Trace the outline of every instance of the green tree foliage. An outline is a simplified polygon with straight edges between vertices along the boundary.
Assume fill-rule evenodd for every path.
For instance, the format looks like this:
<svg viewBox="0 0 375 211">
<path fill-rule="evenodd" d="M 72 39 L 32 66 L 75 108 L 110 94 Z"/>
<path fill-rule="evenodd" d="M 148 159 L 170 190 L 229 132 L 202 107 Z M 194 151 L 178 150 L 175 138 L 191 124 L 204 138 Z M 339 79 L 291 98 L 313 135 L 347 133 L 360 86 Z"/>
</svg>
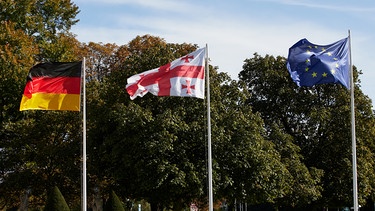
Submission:
<svg viewBox="0 0 375 211">
<path fill-rule="evenodd" d="M 58 187 L 55 186 L 48 194 L 46 206 L 44 207 L 44 211 L 70 211 L 70 210 L 63 196 L 58 188 Z"/>
<path fill-rule="evenodd" d="M 13 23 L 16 30 L 21 30 L 27 35 L 34 38 L 39 48 L 39 54 L 34 56 L 38 58 L 39 61 L 61 61 L 64 57 L 64 53 L 69 49 L 65 47 L 68 43 L 67 37 L 73 38 L 69 31 L 74 24 L 78 21 L 75 17 L 79 12 L 78 7 L 71 2 L 71 0 L 22 0 L 18 1 L 8 0 L 2 0 L 0 4 L 1 11 L 0 16 L 0 21 Z"/>
<path fill-rule="evenodd" d="M 105 76 L 108 76 L 111 72 L 119 57 L 115 54 L 118 50 L 119 46 L 115 44 L 111 44 L 107 43 L 108 44 L 96 43 L 91 42 L 83 45 L 83 49 L 85 53 L 84 55 L 86 59 L 86 79 L 89 81 L 95 80 L 101 82 Z"/>
<path fill-rule="evenodd" d="M 1 67 L 0 78 L 1 82 L 0 86 L 1 92 L 0 107 L 1 111 L 0 120 L 3 128 L 9 119 L 15 119 L 20 116 L 18 111 L 19 107 L 19 97 L 22 92 L 23 94 L 24 83 L 28 70 L 34 62 L 33 56 L 38 52 L 32 38 L 28 36 L 21 30 L 17 30 L 12 22 L 5 21 L 1 21 L 0 34 L 0 69 Z M 4 140 L 4 135 L 3 131 L 0 135 L 2 140 Z"/>
<path fill-rule="evenodd" d="M 56 35 L 60 32 L 68 32 L 73 25 L 78 21 L 75 17 L 78 13 L 78 7 L 69 0 L 49 0 L 45 1 L 37 0 L 23 0 L 19 1 L 7 0 L 1 1 L 2 12 L 0 18 L 2 20 L 9 21 L 16 24 L 16 29 L 20 29 L 26 32 L 27 35 L 35 36 L 41 39 L 47 39 Z"/>
<path fill-rule="evenodd" d="M 1 141 L 0 146 L 1 152 L 0 157 L 1 161 L 0 196 L 4 198 L 0 201 L 10 206 L 19 206 L 19 197 L 25 192 L 31 192 L 30 206 L 42 206 L 43 202 L 44 191 L 58 184 L 71 198 L 79 199 L 80 177 L 80 159 L 81 125 L 79 113 L 69 112 L 19 111 L 19 106 L 26 81 L 26 76 L 30 68 L 38 62 L 45 61 L 76 61 L 79 54 L 77 40 L 68 31 L 76 21 L 74 17 L 79 9 L 69 1 L 39 0 L 31 0 L 13 1 L 5 0 L 0 2 L 1 11 L 0 16 L 0 35 L 1 97 L 1 124 L 0 133 Z"/>
<path fill-rule="evenodd" d="M 17 121 L 22 119 L 22 115 L 19 111 L 20 96 L 23 94 L 24 84 L 28 70 L 34 61 L 33 57 L 38 51 L 33 42 L 33 38 L 28 37 L 23 31 L 15 28 L 13 23 L 6 21 L 1 21 L 0 34 L 0 82 L 1 97 L 0 102 L 0 140 L 1 138 L 0 146 L 1 150 L 0 161 L 0 193 L 1 197 L 4 197 L 1 205 L 17 202 L 21 193 L 13 191 L 5 193 L 4 188 L 4 178 L 6 178 L 11 170 L 15 168 L 15 166 L 21 165 L 20 161 L 16 160 L 8 150 L 12 150 L 12 141 L 14 137 L 19 136 L 19 132 L 13 133 L 15 132 L 8 129 Z"/>
<path fill-rule="evenodd" d="M 286 164 L 295 177 L 294 196 L 306 195 L 304 200 L 288 197 L 289 205 L 313 202 L 319 206 L 326 206 L 337 207 L 350 205 L 352 200 L 351 134 L 350 129 L 350 92 L 340 85 L 325 84 L 309 88 L 299 88 L 292 82 L 285 66 L 286 58 L 268 56 L 262 57 L 255 53 L 253 58 L 247 59 L 239 76 L 248 86 L 252 94 L 248 101 L 255 111 L 260 113 L 264 121 L 268 136 L 277 146 Z M 373 127 L 374 115 L 371 109 L 371 102 L 368 97 L 363 94 L 359 88 L 358 73 L 354 67 L 356 86 L 355 92 L 357 135 L 357 147 L 362 150 L 358 153 L 359 195 L 361 203 L 373 195 L 372 187 L 373 183 L 367 178 L 373 178 L 374 169 L 369 167 L 374 160 L 368 158 L 374 156 L 372 148 L 374 131 Z M 364 134 L 365 130 L 369 134 Z M 305 178 L 300 178 L 303 174 Z"/>
<path fill-rule="evenodd" d="M 111 191 L 108 199 L 104 207 L 104 211 L 125 211 L 124 207 L 123 207 L 122 203 L 118 197 L 115 193 L 114 191 Z"/>
<path fill-rule="evenodd" d="M 101 112 L 102 116 L 92 115 L 90 134 L 91 144 L 96 146 L 89 152 L 90 162 L 95 166 L 106 166 L 109 171 L 103 170 L 96 175 L 101 177 L 99 184 L 104 184 L 108 183 L 116 188 L 116 192 L 131 198 L 144 198 L 153 203 L 161 203 L 163 207 L 175 202 L 182 203 L 187 203 L 191 201 L 181 202 L 182 196 L 186 195 L 186 200 L 200 196 L 202 189 L 201 181 L 195 171 L 199 169 L 199 174 L 204 176 L 204 171 L 200 171 L 201 166 L 195 166 L 186 155 L 184 145 L 191 141 L 188 136 L 183 140 L 177 141 L 178 136 L 190 128 L 182 121 L 190 116 L 177 105 L 184 104 L 183 100 L 188 101 L 187 105 L 203 105 L 201 100 L 193 99 L 163 98 L 159 99 L 155 97 L 148 96 L 144 98 L 148 103 L 144 102 L 140 105 L 131 102 L 125 90 L 126 78 L 138 71 L 144 71 L 152 66 L 147 60 L 154 56 L 147 54 L 152 52 L 158 60 L 165 56 L 169 57 L 160 63 L 154 63 L 153 67 L 162 65 L 181 55 L 191 52 L 185 50 L 177 55 L 172 54 L 174 44 L 167 44 L 159 38 L 148 36 L 135 38 L 128 46 L 121 46 L 117 55 L 123 55 L 127 58 L 118 58 L 126 63 L 119 65 L 113 65 L 110 76 L 105 78 L 96 95 L 101 96 L 101 100 L 93 100 L 88 113 Z M 197 141 L 204 139 L 204 131 L 201 131 L 200 137 Z M 141 69 L 136 69 L 140 63 L 146 65 Z M 201 154 L 200 158 L 204 159 L 204 148 L 202 148 Z M 135 48 L 145 48 L 146 53 L 142 52 Z M 194 144 L 194 138 L 190 147 L 198 146 L 201 144 Z M 195 112 L 200 118 L 203 112 Z M 144 43 L 147 47 L 137 44 L 139 42 Z M 166 56 L 163 52 L 169 52 Z M 134 61 L 134 67 L 130 64 Z M 184 150 L 181 154 L 178 150 Z M 184 116 L 180 118 L 181 112 Z M 200 162 L 204 166 L 205 162 Z"/>
<path fill-rule="evenodd" d="M 79 195 L 73 195 L 80 192 L 80 150 L 81 130 L 79 116 L 76 112 L 64 112 L 60 115 L 55 112 L 47 112 L 37 111 L 35 112 L 29 112 L 28 118 L 9 125 L 7 131 L 14 134 L 18 134 L 5 142 L 8 146 L 4 152 L 8 159 L 7 163 L 11 164 L 6 170 L 4 181 L 1 185 L 3 193 L 13 193 L 17 195 L 29 189 L 34 196 L 30 204 L 42 205 L 44 191 L 55 185 L 59 185 L 64 192 L 68 194 L 68 201 L 79 200 Z M 12 202 L 18 202 L 17 199 Z"/>
<path fill-rule="evenodd" d="M 253 113 L 251 107 L 246 104 L 246 100 L 250 95 L 245 88 L 244 84 L 232 81 L 226 74 L 213 72 L 211 79 L 212 107 L 212 134 L 214 146 L 213 148 L 215 165 L 214 164 L 215 180 L 217 180 L 219 197 L 223 197 L 228 201 L 233 203 L 235 200 L 250 203 L 248 204 L 269 203 L 273 203 L 277 199 L 287 194 L 288 190 L 287 188 L 289 176 L 287 170 L 281 162 L 280 156 L 272 143 L 264 139 L 263 121 L 261 120 L 260 116 Z"/>
<path fill-rule="evenodd" d="M 120 63 L 111 64 L 110 74 L 102 79 L 102 84 L 95 80 L 89 83 L 90 91 L 89 108 L 90 128 L 89 157 L 90 167 L 96 172 L 91 175 L 95 186 L 104 189 L 112 188 L 122 195 L 129 198 L 146 199 L 155 210 L 165 207 L 182 207 L 194 202 L 204 204 L 207 196 L 207 169 L 206 106 L 204 101 L 195 98 L 157 97 L 150 95 L 130 101 L 125 89 L 124 81 L 131 75 L 161 66 L 196 49 L 195 45 L 181 44 L 170 44 L 159 38 L 147 35 L 142 37 L 137 37 L 127 45 L 119 47 L 115 55 L 123 55 L 115 60 Z M 259 115 L 255 115 L 246 101 L 250 96 L 244 84 L 233 81 L 224 73 L 218 73 L 215 69 L 211 69 L 211 104 L 214 169 L 214 184 L 218 199 L 225 198 L 230 201 L 241 200 L 251 203 L 274 203 L 290 193 L 294 184 L 290 182 L 291 175 L 283 163 L 280 154 L 275 148 L 275 144 L 265 139 L 264 125 Z M 303 169 L 295 173 L 309 170 Z"/>
<path fill-rule="evenodd" d="M 29 35 L 35 35 L 39 37 L 50 37 L 51 35 L 55 35 L 59 32 L 68 32 L 72 26 L 78 21 L 75 17 L 78 13 L 78 7 L 69 0 L 47 0 L 42 1 L 38 0 L 23 0 L 19 1 L 7 0 L 1 2 L 2 13 L 0 17 L 3 20 L 16 23 L 16 28 L 25 31 Z"/>
</svg>

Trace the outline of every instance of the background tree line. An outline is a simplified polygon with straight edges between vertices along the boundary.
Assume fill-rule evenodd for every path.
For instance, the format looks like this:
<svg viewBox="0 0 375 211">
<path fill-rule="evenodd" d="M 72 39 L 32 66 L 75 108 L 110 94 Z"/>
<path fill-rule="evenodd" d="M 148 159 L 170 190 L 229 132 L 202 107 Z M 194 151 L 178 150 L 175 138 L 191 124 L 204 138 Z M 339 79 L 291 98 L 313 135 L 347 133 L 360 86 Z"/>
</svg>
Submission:
<svg viewBox="0 0 375 211">
<path fill-rule="evenodd" d="M 77 112 L 28 111 L 19 113 L 19 105 L 29 69 L 38 62 L 53 61 L 78 61 L 86 57 L 87 125 L 88 185 L 89 207 L 95 197 L 107 198 L 112 190 L 123 200 L 145 200 L 150 203 L 152 210 L 171 209 L 180 210 L 193 202 L 203 209 L 207 203 L 207 170 L 206 105 L 204 100 L 189 98 L 145 96 L 131 101 L 125 90 L 126 79 L 132 75 L 163 65 L 196 49 L 197 45 L 168 43 L 162 38 L 149 35 L 138 36 L 125 45 L 79 42 L 70 31 L 71 26 L 79 22 L 75 17 L 80 10 L 71 0 L 2 0 L 0 4 L 0 68 L 1 108 L 0 145 L 0 208 L 10 209 L 22 206 L 20 196 L 28 197 L 29 209 L 40 209 L 45 206 L 48 190 L 56 186 L 61 190 L 70 208 L 76 210 L 80 209 L 82 114 Z M 245 202 L 251 205 L 266 204 L 279 209 L 297 209 L 312 210 L 324 207 L 350 207 L 352 203 L 352 181 L 350 115 L 350 98 L 348 90 L 339 85 L 321 85 L 310 88 L 299 88 L 291 80 L 285 66 L 286 58 L 267 55 L 263 56 L 254 53 L 251 58 L 245 60 L 237 81 L 210 65 L 211 113 L 212 131 L 214 195 L 216 201 L 225 201 L 232 206 L 236 202 Z M 360 205 L 371 204 L 374 199 L 375 178 L 374 165 L 375 142 L 374 115 L 371 101 L 361 90 L 358 75 L 362 73 L 355 68 L 355 88 L 359 199 Z"/>
</svg>

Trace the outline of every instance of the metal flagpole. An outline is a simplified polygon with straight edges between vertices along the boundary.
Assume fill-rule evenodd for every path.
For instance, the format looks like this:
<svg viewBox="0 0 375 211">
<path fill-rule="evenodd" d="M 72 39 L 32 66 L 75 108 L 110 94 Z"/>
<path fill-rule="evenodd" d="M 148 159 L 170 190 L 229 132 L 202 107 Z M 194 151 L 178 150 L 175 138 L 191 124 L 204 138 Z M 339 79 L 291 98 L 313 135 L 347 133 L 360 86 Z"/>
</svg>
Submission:
<svg viewBox="0 0 375 211">
<path fill-rule="evenodd" d="M 210 89 L 209 74 L 208 55 L 208 46 L 206 43 L 206 52 L 205 63 L 207 90 L 207 120 L 208 140 L 208 173 L 209 193 L 209 211 L 213 211 L 213 196 L 212 177 L 212 159 L 211 140 L 211 126 L 210 107 Z"/>
<path fill-rule="evenodd" d="M 85 84 L 86 84 L 85 80 L 86 76 L 85 71 L 85 56 L 83 59 L 83 79 L 82 77 L 83 83 L 83 108 L 83 133 L 82 160 L 83 164 L 82 165 L 82 211 L 86 211 L 87 207 L 87 191 L 86 183 L 87 185 L 86 178 L 86 89 Z"/>
<path fill-rule="evenodd" d="M 351 123 L 352 143 L 352 158 L 353 178 L 353 209 L 354 211 L 358 211 L 358 197 L 357 176 L 357 165 L 356 148 L 356 144 L 355 123 L 355 117 L 354 96 L 354 86 L 353 69 L 352 65 L 351 46 L 351 41 L 350 30 L 348 31 L 349 45 L 349 56 L 350 62 L 349 60 L 351 79 L 350 77 L 351 97 Z"/>
</svg>

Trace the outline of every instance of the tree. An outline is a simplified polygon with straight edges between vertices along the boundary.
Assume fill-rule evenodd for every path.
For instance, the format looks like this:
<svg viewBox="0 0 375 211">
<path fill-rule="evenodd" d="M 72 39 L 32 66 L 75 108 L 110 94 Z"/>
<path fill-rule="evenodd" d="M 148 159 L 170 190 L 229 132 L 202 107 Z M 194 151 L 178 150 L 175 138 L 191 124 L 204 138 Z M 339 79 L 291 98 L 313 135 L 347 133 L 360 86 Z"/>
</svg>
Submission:
<svg viewBox="0 0 375 211">
<path fill-rule="evenodd" d="M 111 182 L 102 188 L 111 187 L 119 193 L 130 198 L 146 198 L 153 204 L 161 202 L 160 206 L 166 207 L 172 204 L 190 203 L 190 195 L 195 198 L 201 193 L 202 189 L 194 189 L 198 185 L 188 185 L 186 180 L 192 178 L 191 182 L 201 184 L 201 179 L 188 176 L 196 174 L 193 166 L 187 158 L 181 159 L 186 153 L 175 153 L 174 150 L 185 150 L 185 147 L 173 147 L 177 143 L 185 144 L 185 141 L 177 142 L 177 135 L 185 124 L 178 117 L 180 110 L 174 111 L 170 109 L 171 105 L 175 108 L 184 100 L 196 105 L 201 103 L 195 99 L 166 99 L 145 98 L 149 103 L 142 103 L 145 107 L 131 103 L 125 89 L 126 79 L 136 71 L 145 70 L 151 65 L 148 60 L 153 57 L 159 60 L 165 56 L 170 58 L 190 52 L 183 48 L 183 53 L 177 51 L 179 45 L 166 44 L 161 39 L 149 36 L 135 38 L 128 46 L 121 46 L 117 54 L 127 56 L 119 59 L 125 62 L 121 64 L 112 64 L 115 68 L 111 69 L 111 74 L 104 78 L 97 95 L 103 98 L 99 101 L 93 101 L 90 107 L 96 109 L 91 112 L 100 112 L 103 116 L 92 115 L 92 131 L 89 135 L 91 142 L 95 147 L 88 153 L 93 166 L 110 167 L 98 173 L 100 184 Z M 145 48 L 137 42 L 145 43 L 148 47 L 143 53 L 137 49 Z M 154 66 L 163 65 L 173 59 L 164 59 L 164 64 L 153 62 Z M 191 169 L 187 176 L 184 168 Z M 188 202 L 181 201 L 183 195 Z M 140 64 L 146 65 L 138 70 Z M 172 55 L 173 50 L 179 54 Z M 180 163 L 185 163 L 183 168 Z"/>
<path fill-rule="evenodd" d="M 291 176 L 286 167 L 281 161 L 281 157 L 274 144 L 265 138 L 265 131 L 263 127 L 264 123 L 258 114 L 255 114 L 246 101 L 250 96 L 250 92 L 248 92 L 244 83 L 232 81 L 227 74 L 213 72 L 210 83 L 212 87 L 212 112 L 213 122 L 212 127 L 214 148 L 214 172 L 216 172 L 217 195 L 218 199 L 222 198 L 231 204 L 235 202 L 245 202 L 252 205 L 266 203 L 274 203 L 277 199 L 282 198 L 290 192 L 290 180 Z"/>
<path fill-rule="evenodd" d="M 11 141 L 13 136 L 18 136 L 18 134 L 8 130 L 9 127 L 22 118 L 22 114 L 18 111 L 19 109 L 20 97 L 24 87 L 24 81 L 26 77 L 28 69 L 31 67 L 33 62 L 34 62 L 33 55 L 38 52 L 33 43 L 33 39 L 27 36 L 23 31 L 15 29 L 14 24 L 6 21 L 1 21 L 0 34 L 0 67 L 2 71 L 0 71 L 0 86 L 2 98 L 0 100 L 0 123 L 0 139 L 2 140 L 0 144 L 0 198 L 2 198 L 0 207 L 9 204 L 9 206 L 14 206 L 13 202 L 17 202 L 21 193 L 14 191 L 6 195 L 2 186 L 10 168 L 15 165 L 20 165 L 20 163 L 14 160 L 12 156 L 8 152 L 8 150 L 12 145 Z"/>
<path fill-rule="evenodd" d="M 12 22 L 6 21 L 1 21 L 0 34 L 0 66 L 3 71 L 1 71 L 0 76 L 1 81 L 0 86 L 2 93 L 2 97 L 0 101 L 1 114 L 0 119 L 1 123 L 4 124 L 10 119 L 16 119 L 21 116 L 18 111 L 19 107 L 19 95 L 23 92 L 24 84 L 28 70 L 34 62 L 33 56 L 39 51 L 33 42 L 33 38 L 29 37 L 21 30 L 17 30 Z M 2 141 L 4 137 L 4 133 L 1 133 Z"/>
<path fill-rule="evenodd" d="M 43 61 L 68 61 L 77 60 L 78 49 L 75 44 L 79 42 L 68 31 L 76 21 L 74 17 L 79 9 L 69 1 L 59 1 L 51 0 L 45 1 L 35 0 L 13 1 L 6 0 L 0 2 L 1 11 L 0 18 L 1 25 L 0 30 L 0 39 L 1 45 L 0 50 L 1 82 L 2 98 L 1 103 L 1 125 L 0 132 L 1 142 L 0 147 L 1 171 L 0 194 L 5 205 L 19 206 L 19 196 L 25 192 L 31 192 L 30 206 L 42 206 L 45 190 L 58 184 L 64 192 L 73 193 L 79 192 L 80 152 L 79 144 L 81 137 L 79 115 L 66 112 L 53 112 L 33 111 L 19 112 L 19 105 L 25 84 L 28 71 L 35 63 Z M 80 198 L 74 196 L 68 195 L 73 198 Z"/>
<path fill-rule="evenodd" d="M 115 193 L 114 191 L 111 191 L 108 199 L 105 205 L 104 210 L 105 211 L 125 211 L 124 207 L 123 207 L 122 203 L 118 197 Z"/>
<path fill-rule="evenodd" d="M 86 57 L 86 77 L 88 81 L 96 80 L 100 82 L 107 76 L 110 74 L 116 62 L 119 58 L 116 54 L 118 50 L 119 46 L 115 44 L 111 44 L 107 43 L 108 44 L 90 42 L 90 43 L 82 45 L 83 50 L 84 48 L 85 55 L 81 55 Z"/>
<path fill-rule="evenodd" d="M 137 37 L 125 46 L 120 46 L 115 54 L 124 56 L 112 63 L 111 73 L 102 79 L 102 83 L 93 82 L 93 92 L 97 99 L 90 101 L 90 146 L 89 158 L 91 168 L 97 169 L 93 175 L 97 185 L 103 189 L 111 188 L 125 197 L 135 199 L 146 199 L 154 210 L 170 207 L 177 210 L 194 202 L 205 204 L 207 195 L 206 154 L 207 147 L 206 132 L 206 107 L 204 101 L 195 98 L 157 97 L 150 95 L 130 101 L 124 88 L 126 79 L 134 74 L 163 65 L 175 59 L 195 50 L 194 46 L 183 44 L 169 44 L 159 38 L 146 35 L 142 37 Z M 214 160 L 214 178 L 215 190 L 220 198 L 223 197 L 229 200 L 241 199 L 255 204 L 260 203 L 273 202 L 289 193 L 292 185 L 287 181 L 290 177 L 274 144 L 264 138 L 263 123 L 259 115 L 253 113 L 251 107 L 246 104 L 246 100 L 251 94 L 245 91 L 244 84 L 234 82 L 224 73 L 218 73 L 216 69 L 211 69 L 211 95 Z"/>
<path fill-rule="evenodd" d="M 49 192 L 46 205 L 44 208 L 44 211 L 70 211 L 70 210 L 63 196 L 58 188 L 56 186 Z"/>
<path fill-rule="evenodd" d="M 270 138 L 280 149 L 285 161 L 289 162 L 290 170 L 299 173 L 294 176 L 306 175 L 304 180 L 295 180 L 294 191 L 301 192 L 297 189 L 301 187 L 307 188 L 304 200 L 289 198 L 291 205 L 296 204 L 300 206 L 309 203 L 313 203 L 317 206 L 329 206 L 334 207 L 347 206 L 351 205 L 351 189 L 352 185 L 351 174 L 351 149 L 349 92 L 339 85 L 326 84 L 308 88 L 303 87 L 299 88 L 292 82 L 285 66 L 285 58 L 268 56 L 262 57 L 255 53 L 253 58 L 246 60 L 243 69 L 239 74 L 240 80 L 247 84 L 252 95 L 248 100 L 254 111 L 259 112 L 265 122 L 265 127 Z M 369 127 L 374 117 L 371 108 L 371 102 L 359 89 L 358 73 L 354 67 L 356 86 L 357 124 L 361 125 L 359 131 L 367 130 L 370 134 L 374 133 L 373 127 Z M 360 200 L 362 204 L 371 195 L 373 183 L 364 178 L 373 177 L 373 169 L 359 167 L 359 180 L 364 182 L 360 189 Z M 371 165 L 372 161 L 365 158 L 372 155 L 373 138 L 368 136 L 364 137 L 358 136 L 358 147 L 363 150 L 358 156 L 359 162 L 363 166 Z M 297 168 L 291 165 L 296 159 L 299 163 Z M 292 147 L 283 153 L 286 145 Z M 299 169 L 305 169 L 302 175 Z M 320 177 L 323 170 L 324 176 Z"/>
<path fill-rule="evenodd" d="M 75 17 L 78 13 L 78 7 L 69 0 L 23 0 L 21 1 L 5 0 L 0 2 L 0 6 L 2 9 L 0 16 L 0 20 L 10 22 L 14 24 L 15 29 L 24 31 L 26 35 L 35 38 L 35 42 L 37 43 L 40 50 L 38 57 L 38 61 L 46 61 L 55 59 L 49 55 L 52 50 L 56 49 L 56 45 L 60 45 L 59 41 L 61 41 L 61 36 L 66 36 L 73 25 L 79 21 Z"/>
</svg>

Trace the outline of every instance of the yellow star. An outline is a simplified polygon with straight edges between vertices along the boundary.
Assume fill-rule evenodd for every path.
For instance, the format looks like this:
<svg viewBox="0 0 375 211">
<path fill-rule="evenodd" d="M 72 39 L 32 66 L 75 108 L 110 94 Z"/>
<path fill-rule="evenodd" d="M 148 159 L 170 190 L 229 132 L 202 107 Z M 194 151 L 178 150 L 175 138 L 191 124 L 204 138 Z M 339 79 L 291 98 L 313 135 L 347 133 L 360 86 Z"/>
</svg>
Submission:
<svg viewBox="0 0 375 211">
<path fill-rule="evenodd" d="M 326 53 L 329 55 L 327 56 L 332 56 L 332 53 L 330 52 Z"/>
<path fill-rule="evenodd" d="M 312 46 L 307 46 L 311 49 L 312 49 Z"/>
<path fill-rule="evenodd" d="M 306 67 L 305 70 L 307 73 L 309 71 L 309 67 Z"/>
<path fill-rule="evenodd" d="M 305 62 L 305 63 L 309 63 L 310 61 L 310 59 L 306 59 Z"/>
<path fill-rule="evenodd" d="M 322 75 L 323 77 L 327 77 L 327 73 L 325 71 Z"/>
<path fill-rule="evenodd" d="M 336 63 L 335 67 L 336 66 L 337 69 L 339 67 L 339 63 Z"/>
<path fill-rule="evenodd" d="M 314 46 L 315 49 L 319 48 L 317 47 L 319 46 Z"/>
<path fill-rule="evenodd" d="M 324 48 L 322 48 L 322 52 L 325 52 L 327 50 Z"/>
<path fill-rule="evenodd" d="M 312 75 L 313 79 L 315 77 L 317 77 L 317 73 L 315 72 L 313 72 Z"/>
<path fill-rule="evenodd" d="M 333 75 L 337 72 L 336 71 L 335 69 L 331 69 L 330 71 Z"/>
</svg>

